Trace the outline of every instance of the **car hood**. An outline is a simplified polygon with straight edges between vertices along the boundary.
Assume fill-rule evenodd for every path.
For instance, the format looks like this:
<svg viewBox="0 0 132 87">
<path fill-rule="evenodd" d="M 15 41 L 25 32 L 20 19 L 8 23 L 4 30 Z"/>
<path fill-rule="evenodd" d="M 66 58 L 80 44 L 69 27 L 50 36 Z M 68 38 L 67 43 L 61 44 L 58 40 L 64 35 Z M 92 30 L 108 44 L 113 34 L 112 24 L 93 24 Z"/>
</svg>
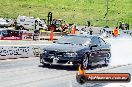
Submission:
<svg viewBox="0 0 132 87">
<path fill-rule="evenodd" d="M 54 44 L 49 45 L 44 49 L 47 50 L 55 50 L 63 52 L 76 52 L 82 49 L 86 48 L 86 46 L 78 45 L 64 44 L 58 44 L 54 43 Z"/>
</svg>

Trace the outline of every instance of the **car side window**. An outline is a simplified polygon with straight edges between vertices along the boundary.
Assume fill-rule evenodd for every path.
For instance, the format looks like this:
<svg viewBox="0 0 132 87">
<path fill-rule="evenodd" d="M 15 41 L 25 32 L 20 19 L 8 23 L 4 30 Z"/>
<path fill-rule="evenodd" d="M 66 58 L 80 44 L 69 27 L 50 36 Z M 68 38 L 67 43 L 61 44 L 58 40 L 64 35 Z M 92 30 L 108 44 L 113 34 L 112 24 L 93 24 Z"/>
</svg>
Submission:
<svg viewBox="0 0 132 87">
<path fill-rule="evenodd" d="M 93 37 L 91 42 L 93 46 L 94 45 L 98 45 L 99 44 L 99 40 L 98 37 Z"/>
<path fill-rule="evenodd" d="M 99 43 L 100 45 L 105 44 L 105 41 L 101 38 L 99 36 Z"/>
</svg>

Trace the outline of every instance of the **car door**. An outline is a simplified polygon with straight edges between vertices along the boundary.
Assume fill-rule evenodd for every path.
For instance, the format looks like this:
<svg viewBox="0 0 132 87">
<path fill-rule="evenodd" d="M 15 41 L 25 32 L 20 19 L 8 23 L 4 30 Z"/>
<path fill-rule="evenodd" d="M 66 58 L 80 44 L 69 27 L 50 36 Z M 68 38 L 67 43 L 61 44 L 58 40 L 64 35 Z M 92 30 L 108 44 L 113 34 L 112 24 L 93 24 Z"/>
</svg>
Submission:
<svg viewBox="0 0 132 87">
<path fill-rule="evenodd" d="M 101 57 L 100 51 L 99 40 L 97 36 L 94 36 L 93 38 L 92 36 L 90 49 L 91 50 L 90 53 L 90 58 L 92 62 L 96 62 L 100 61 L 100 57 Z"/>
<path fill-rule="evenodd" d="M 103 59 L 109 55 L 107 54 L 111 51 L 110 50 L 107 45 L 107 44 L 103 39 L 99 37 L 99 39 L 101 51 L 100 52 L 102 60 Z"/>
</svg>

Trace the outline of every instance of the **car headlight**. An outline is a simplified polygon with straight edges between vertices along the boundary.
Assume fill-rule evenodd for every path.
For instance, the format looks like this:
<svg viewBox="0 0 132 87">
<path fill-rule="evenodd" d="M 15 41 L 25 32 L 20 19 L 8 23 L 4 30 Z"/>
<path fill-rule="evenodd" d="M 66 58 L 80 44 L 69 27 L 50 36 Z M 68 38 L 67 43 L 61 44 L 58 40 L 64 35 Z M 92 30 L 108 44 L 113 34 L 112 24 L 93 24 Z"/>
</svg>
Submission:
<svg viewBox="0 0 132 87">
<path fill-rule="evenodd" d="M 44 49 L 43 53 L 46 54 L 49 52 L 45 50 Z"/>
<path fill-rule="evenodd" d="M 67 52 L 69 53 L 65 53 L 64 56 L 65 57 L 76 57 L 77 55 L 77 53 L 73 52 Z"/>
<path fill-rule="evenodd" d="M 42 49 L 40 52 L 42 54 L 47 54 L 49 52 L 47 51 Z"/>
</svg>

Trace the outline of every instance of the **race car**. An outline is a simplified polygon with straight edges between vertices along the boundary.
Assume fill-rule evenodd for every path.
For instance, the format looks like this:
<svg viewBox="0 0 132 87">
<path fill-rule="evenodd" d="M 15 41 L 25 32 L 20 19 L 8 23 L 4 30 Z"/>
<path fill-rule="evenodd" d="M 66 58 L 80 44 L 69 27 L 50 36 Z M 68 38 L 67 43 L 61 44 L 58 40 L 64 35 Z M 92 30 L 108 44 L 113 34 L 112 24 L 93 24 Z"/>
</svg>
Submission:
<svg viewBox="0 0 132 87">
<path fill-rule="evenodd" d="M 87 35 L 82 34 L 74 35 L 70 34 L 72 35 L 66 35 L 64 36 L 60 39 L 54 43 L 48 46 L 43 49 L 41 54 L 40 55 L 40 63 L 42 63 L 44 65 L 60 65 L 64 66 L 71 65 L 71 66 L 78 65 L 82 64 L 84 68 L 88 68 L 88 66 L 94 64 L 92 63 L 97 63 L 102 62 L 102 64 L 108 65 L 110 61 L 111 55 L 110 49 L 111 45 L 103 40 L 103 39 L 97 36 Z"/>
</svg>

